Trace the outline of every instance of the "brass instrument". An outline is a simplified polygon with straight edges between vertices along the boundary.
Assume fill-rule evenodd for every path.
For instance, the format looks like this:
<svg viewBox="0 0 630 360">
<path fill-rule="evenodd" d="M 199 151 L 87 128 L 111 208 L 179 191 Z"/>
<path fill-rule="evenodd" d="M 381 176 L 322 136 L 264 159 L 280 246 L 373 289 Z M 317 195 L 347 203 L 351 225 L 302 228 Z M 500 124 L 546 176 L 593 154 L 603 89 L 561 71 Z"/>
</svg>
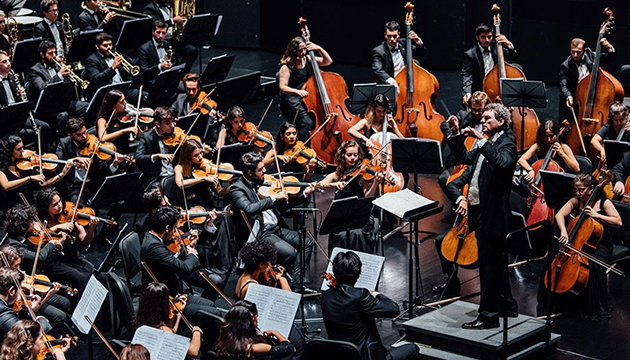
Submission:
<svg viewBox="0 0 630 360">
<path fill-rule="evenodd" d="M 122 57 L 121 67 L 129 74 L 134 77 L 138 75 L 140 72 L 140 67 L 136 65 L 134 66 L 117 52 L 113 50 L 109 50 L 110 54 L 115 57 L 120 56 Z"/>
<path fill-rule="evenodd" d="M 68 79 L 69 79 L 82 89 L 84 90 L 88 88 L 90 82 L 81 78 L 75 73 L 71 70 L 70 69 L 70 74 L 67 75 Z M 53 63 L 60 68 L 61 68 L 66 65 L 60 63 L 55 59 L 53 59 Z"/>
<path fill-rule="evenodd" d="M 100 0 L 99 5 L 100 9 L 105 13 L 112 11 L 116 12 L 116 16 L 120 16 L 124 18 L 133 19 L 145 17 L 150 17 L 150 15 L 130 10 L 131 6 L 131 0 Z"/>
<path fill-rule="evenodd" d="M 195 15 L 196 4 L 196 0 L 173 0 L 173 2 L 171 18 L 182 16 L 188 19 Z M 185 23 L 182 24 L 174 23 L 173 28 L 173 36 L 179 40 L 184 31 Z"/>
<path fill-rule="evenodd" d="M 13 78 L 18 96 L 20 97 L 21 101 L 28 101 L 27 95 L 25 87 L 21 84 L 20 79 L 18 74 L 17 74 L 12 70 L 10 70 L 10 74 Z"/>
<path fill-rule="evenodd" d="M 165 54 L 162 60 L 163 63 L 166 62 L 172 63 L 173 57 L 173 51 L 171 46 L 169 46 L 165 53 Z"/>
<path fill-rule="evenodd" d="M 13 48 L 15 43 L 20 40 L 20 34 L 17 20 L 16 19 L 12 17 L 8 17 L 7 20 L 7 31 L 9 39 L 10 45 L 10 50 L 11 52 Z"/>
<path fill-rule="evenodd" d="M 70 15 L 68 13 L 64 13 L 61 18 L 61 27 L 63 32 L 64 40 L 66 48 L 67 49 L 70 47 L 73 41 L 73 30 L 70 19 Z"/>
</svg>

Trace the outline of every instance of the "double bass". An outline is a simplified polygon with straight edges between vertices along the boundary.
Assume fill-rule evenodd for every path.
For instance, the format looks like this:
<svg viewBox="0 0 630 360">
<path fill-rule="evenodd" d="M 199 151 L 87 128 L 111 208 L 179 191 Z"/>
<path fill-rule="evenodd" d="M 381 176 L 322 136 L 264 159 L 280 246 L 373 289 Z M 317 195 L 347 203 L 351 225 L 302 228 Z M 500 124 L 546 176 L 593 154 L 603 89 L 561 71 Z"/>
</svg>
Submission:
<svg viewBox="0 0 630 360">
<path fill-rule="evenodd" d="M 349 99 L 346 82 L 340 75 L 332 72 L 323 72 L 319 69 L 314 52 L 309 50 L 308 55 L 314 73 L 301 88 L 310 94 L 302 99 L 309 113 L 313 113 L 315 120 L 315 130 L 311 132 L 312 137 L 311 144 L 320 159 L 330 164 L 336 163 L 334 154 L 343 141 L 353 139 L 347 131 L 360 120 L 360 116 L 351 114 L 344 103 Z M 310 42 L 310 33 L 306 23 L 306 19 L 300 18 L 298 24 L 302 26 L 302 35 L 306 43 Z M 340 141 L 335 137 L 335 133 L 340 134 Z"/>
<path fill-rule="evenodd" d="M 407 12 L 405 21 L 406 27 L 406 66 L 395 76 L 395 80 L 399 86 L 399 90 L 396 101 L 397 105 L 396 118 L 397 125 L 401 133 L 406 137 L 414 136 L 411 129 L 415 126 L 418 137 L 437 140 L 442 142 L 445 137 L 441 130 L 440 124 L 445 121 L 444 117 L 435 110 L 435 100 L 439 94 L 439 82 L 435 76 L 414 62 L 412 55 L 412 42 L 409 36 L 414 15 L 414 5 L 408 1 L 404 8 Z"/>
<path fill-rule="evenodd" d="M 526 81 L 526 76 L 522 70 L 515 66 L 505 62 L 504 54 L 502 44 L 497 44 L 497 63 L 484 78 L 483 85 L 483 90 L 493 102 L 502 102 L 501 83 L 501 79 L 512 78 L 521 78 Z M 517 142 L 517 148 L 522 152 L 533 145 L 536 139 L 536 134 L 539 124 L 539 120 L 535 111 L 530 108 L 518 108 L 510 107 L 510 111 L 513 124 L 513 131 L 516 136 Z M 501 23 L 500 12 L 500 7 L 495 3 L 490 10 L 493 12 L 493 24 L 495 35 L 501 35 L 500 28 Z"/>
<path fill-rule="evenodd" d="M 606 19 L 601 26 L 599 32 L 597 40 L 597 44 L 591 73 L 579 82 L 576 89 L 576 99 L 578 110 L 579 110 L 575 120 L 576 124 L 571 129 L 568 134 L 567 143 L 576 155 L 585 155 L 581 146 L 582 139 L 585 144 L 589 144 L 591 139 L 597 132 L 608 118 L 609 108 L 610 104 L 614 102 L 623 100 L 624 94 L 624 89 L 620 82 L 609 73 L 600 67 L 601 54 L 602 50 L 601 40 L 605 34 L 609 33 L 614 22 L 613 12 L 610 8 L 606 8 L 604 12 Z M 596 154 L 590 154 L 593 161 Z"/>
</svg>

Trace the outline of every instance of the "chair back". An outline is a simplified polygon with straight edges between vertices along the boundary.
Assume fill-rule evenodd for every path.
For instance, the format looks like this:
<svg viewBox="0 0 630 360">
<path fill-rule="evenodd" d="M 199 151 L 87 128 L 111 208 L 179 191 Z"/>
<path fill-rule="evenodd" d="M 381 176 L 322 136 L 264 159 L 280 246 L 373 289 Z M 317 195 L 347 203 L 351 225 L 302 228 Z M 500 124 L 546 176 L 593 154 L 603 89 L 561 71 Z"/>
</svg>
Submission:
<svg viewBox="0 0 630 360">
<path fill-rule="evenodd" d="M 117 337 L 120 335 L 120 331 L 121 326 L 126 328 L 129 332 L 133 332 L 132 323 L 134 316 L 133 300 L 125 282 L 114 272 L 109 272 L 107 275 L 108 286 L 110 293 L 113 298 L 114 312 L 118 315 L 117 318 L 121 323 L 117 326 L 113 326 L 115 332 L 114 336 Z"/>
<path fill-rule="evenodd" d="M 592 173 L 593 169 L 593 166 L 591 161 L 588 157 L 580 155 L 575 155 L 575 157 L 579 165 L 580 172 L 583 172 Z"/>
<path fill-rule="evenodd" d="M 130 292 L 133 292 L 135 282 L 136 283 L 141 283 L 141 245 L 138 233 L 132 231 L 121 240 L 119 245 L 119 249 L 121 256 L 127 285 Z"/>
<path fill-rule="evenodd" d="M 361 360 L 361 355 L 358 347 L 350 342 L 326 339 L 313 339 L 307 343 L 303 357 L 304 360 L 319 360 L 323 359 L 330 360 Z"/>
<path fill-rule="evenodd" d="M 184 207 L 184 202 L 182 189 L 179 188 L 175 182 L 175 177 L 176 176 L 173 175 L 163 178 L 160 184 L 162 189 L 163 189 L 164 193 L 168 198 L 170 203 L 176 206 Z"/>
</svg>

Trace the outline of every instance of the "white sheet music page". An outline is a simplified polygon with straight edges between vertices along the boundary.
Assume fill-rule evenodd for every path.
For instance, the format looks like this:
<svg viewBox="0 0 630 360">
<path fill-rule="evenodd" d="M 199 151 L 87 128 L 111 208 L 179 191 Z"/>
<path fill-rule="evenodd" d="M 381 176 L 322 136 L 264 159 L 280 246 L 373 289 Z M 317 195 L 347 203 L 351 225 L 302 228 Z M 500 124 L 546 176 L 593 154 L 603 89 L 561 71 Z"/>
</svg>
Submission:
<svg viewBox="0 0 630 360">
<path fill-rule="evenodd" d="M 385 257 L 358 251 L 335 247 L 333 250 L 330 258 L 334 259 L 339 252 L 344 252 L 351 251 L 357 254 L 361 260 L 362 265 L 361 274 L 355 285 L 358 288 L 365 288 L 371 291 L 376 290 L 385 259 Z M 320 289 L 324 291 L 328 289 L 328 282 L 325 278 Z M 333 274 L 332 264 L 328 262 L 327 272 Z"/>
<path fill-rule="evenodd" d="M 80 299 L 78 304 L 73 313 L 71 319 L 80 331 L 84 334 L 88 334 L 91 328 L 90 323 L 85 318 L 86 315 L 93 322 L 96 318 L 104 300 L 107 296 L 108 290 L 92 275 L 89 280 L 87 285 Z"/>
<path fill-rule="evenodd" d="M 387 193 L 373 201 L 373 204 L 393 214 L 399 218 L 404 218 L 415 212 L 420 212 L 427 208 L 433 207 L 436 202 L 414 192 L 408 189 L 405 189 L 400 191 L 391 193 Z"/>
<path fill-rule="evenodd" d="M 137 329 L 132 340 L 131 344 L 139 344 L 146 347 L 150 354 L 150 358 L 154 360 L 185 360 L 191 340 L 186 337 L 163 330 L 144 325 Z"/>
<path fill-rule="evenodd" d="M 258 317 L 259 327 L 262 331 L 269 330 L 276 330 L 284 336 L 288 338 L 301 298 L 300 294 L 271 287 L 258 284 L 250 284 L 244 299 L 256 304 L 258 312 Z"/>
</svg>

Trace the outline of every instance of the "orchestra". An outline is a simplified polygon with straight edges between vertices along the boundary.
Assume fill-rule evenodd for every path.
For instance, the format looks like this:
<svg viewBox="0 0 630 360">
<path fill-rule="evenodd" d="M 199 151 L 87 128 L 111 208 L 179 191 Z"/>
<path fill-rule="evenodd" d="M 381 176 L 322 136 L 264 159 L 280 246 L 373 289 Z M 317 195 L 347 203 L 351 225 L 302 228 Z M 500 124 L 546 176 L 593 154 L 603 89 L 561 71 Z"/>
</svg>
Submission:
<svg viewBox="0 0 630 360">
<path fill-rule="evenodd" d="M 422 14 L 410 1 L 404 7 L 405 18 L 385 22 L 383 42 L 364 55 L 361 79 L 374 80 L 361 113 L 347 102 L 349 88 L 343 75 L 331 71 L 335 54 L 310 40 L 326 43 L 326 28 L 317 23 L 315 37 L 301 16 L 292 34 L 279 34 L 278 41 L 286 46 L 276 65 L 275 93 L 267 97 L 265 114 L 220 92 L 222 80 L 211 81 L 203 68 L 207 42 L 193 37 L 199 14 L 195 0 L 148 0 L 140 12 L 131 11 L 131 1 L 82 0 L 73 5 L 79 13 L 75 30 L 58 0 L 40 0 L 41 21 L 33 28 L 30 65 L 14 59 L 15 51 L 28 51 L 26 39 L 14 38 L 13 15 L 24 3 L 0 4 L 0 118 L 4 128 L 0 137 L 0 319 L 1 359 L 75 359 L 82 356 L 71 347 L 77 334 L 80 343 L 87 343 L 84 330 L 72 313 L 86 310 L 80 306 L 97 284 L 108 289 L 100 312 L 89 324 L 118 359 L 149 359 L 150 350 L 137 343 L 112 348 L 97 327 L 119 334 L 122 325 L 132 334 L 144 326 L 186 338 L 188 359 L 299 359 L 306 354 L 312 337 L 304 321 L 300 329 L 292 322 L 288 333 L 261 327 L 263 306 L 250 290 L 261 286 L 300 296 L 303 316 L 305 299 L 315 298 L 327 338 L 352 343 L 362 359 L 419 359 L 422 351 L 410 343 L 389 347 L 381 339 L 374 319 L 400 316 L 399 299 L 355 286 L 362 272 L 373 271 L 360 254 L 383 257 L 385 266 L 396 266 L 388 239 L 408 225 L 407 219 L 396 220 L 375 206 L 365 220 L 343 219 L 354 226 L 319 234 L 330 203 L 384 200 L 409 191 L 426 200 L 443 201 L 446 209 L 428 237 L 438 281 L 428 284 L 440 301 L 455 301 L 470 289 L 461 282 L 461 267 L 478 274 L 478 308 L 473 321 L 456 319 L 459 331 L 476 332 L 502 327 L 502 319 L 519 317 L 525 306 L 509 282 L 507 235 L 522 227 L 534 234 L 544 225 L 554 229 L 553 247 L 538 244 L 543 253 L 537 293 L 537 315 L 578 313 L 597 321 L 613 318 L 606 274 L 622 272 L 612 263 L 615 246 L 624 244 L 613 229 L 628 226 L 622 208 L 630 203 L 630 112 L 620 82 L 605 68 L 624 52 L 607 41 L 614 17 L 608 7 L 593 51 L 581 37 L 570 40 L 570 56 L 559 60 L 559 118 L 538 118 L 534 109 L 506 102 L 504 79 L 526 79 L 515 45 L 501 30 L 500 7 L 474 28 L 474 45 L 462 53 L 461 83 L 443 86 L 460 107 L 455 112 L 435 106 L 441 90 L 437 77 L 418 62 L 433 41 L 414 24 Z M 413 171 L 401 170 L 400 152 L 414 150 L 411 139 L 434 144 L 440 164 L 426 164 L 431 191 L 423 191 Z M 139 302 L 122 324 L 114 284 L 123 272 L 122 291 Z M 144 21 L 144 34 L 124 33 L 138 19 Z M 314 278 L 323 271 L 329 285 L 320 292 Z M 573 268 L 582 275 L 573 283 L 566 278 Z M 407 317 L 412 318 L 417 304 L 407 303 Z M 135 35 L 133 49 L 120 39 Z M 216 329 L 211 318 L 224 319 Z"/>
</svg>

